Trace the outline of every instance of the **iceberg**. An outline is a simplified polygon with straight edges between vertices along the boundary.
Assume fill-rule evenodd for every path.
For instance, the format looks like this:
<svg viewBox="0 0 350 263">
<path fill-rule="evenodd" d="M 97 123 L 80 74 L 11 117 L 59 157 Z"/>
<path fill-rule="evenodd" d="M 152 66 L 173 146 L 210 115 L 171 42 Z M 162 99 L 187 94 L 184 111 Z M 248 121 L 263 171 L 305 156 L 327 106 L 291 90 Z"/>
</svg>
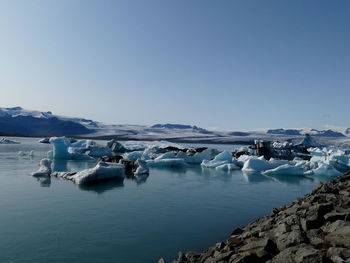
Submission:
<svg viewBox="0 0 350 263">
<path fill-rule="evenodd" d="M 242 171 L 249 172 L 261 172 L 267 170 L 269 170 L 275 168 L 280 165 L 279 163 L 275 163 L 275 164 L 271 162 L 271 163 L 267 161 L 263 158 L 251 158 L 244 162 L 244 164 L 242 170 Z"/>
<path fill-rule="evenodd" d="M 148 160 L 146 161 L 148 166 L 151 167 L 183 167 L 187 166 L 186 162 L 181 158 L 173 158 L 169 159 L 162 159 Z"/>
<path fill-rule="evenodd" d="M 273 169 L 267 170 L 263 172 L 262 173 L 262 174 L 267 175 L 280 175 L 297 176 L 303 176 L 304 174 L 304 173 L 303 169 L 300 168 L 292 165 L 290 164 L 284 164 Z"/>
<path fill-rule="evenodd" d="M 150 159 L 147 155 L 142 152 L 144 151 L 132 151 L 134 152 L 125 153 L 123 154 L 123 158 L 130 161 L 136 161 L 138 159 L 143 159 L 145 160 Z"/>
<path fill-rule="evenodd" d="M 176 156 L 175 152 L 167 152 L 163 154 L 162 154 L 159 156 L 154 159 L 156 160 L 168 159 L 172 159 L 176 158 Z"/>
<path fill-rule="evenodd" d="M 20 142 L 12 140 L 5 138 L 1 138 L 0 140 L 0 144 L 20 144 Z"/>
<path fill-rule="evenodd" d="M 50 176 L 52 171 L 51 168 L 51 161 L 49 159 L 45 158 L 46 159 L 42 159 L 39 164 L 39 169 L 35 172 L 31 173 L 31 176 L 36 177 L 46 177 Z"/>
<path fill-rule="evenodd" d="M 82 140 L 72 143 L 71 144 L 71 139 L 63 137 L 50 137 L 50 142 L 53 146 L 53 151 L 52 155 L 54 159 L 65 159 L 88 160 L 94 160 L 93 156 L 94 157 L 112 156 L 112 154 L 109 148 L 97 145 L 94 141 L 88 140 Z"/>
<path fill-rule="evenodd" d="M 192 164 L 198 164 L 202 163 L 203 160 L 210 160 L 212 156 L 212 152 L 214 152 L 210 149 L 207 149 L 201 152 L 196 152 L 193 154 L 192 152 L 188 151 L 186 153 L 181 151 L 178 152 L 176 156 L 178 158 L 183 158 L 187 163 Z"/>
<path fill-rule="evenodd" d="M 38 141 L 40 143 L 49 144 L 50 142 L 50 138 L 43 138 Z"/>
<path fill-rule="evenodd" d="M 334 176 L 338 176 L 342 174 L 342 173 L 335 169 L 331 164 L 323 163 L 319 163 L 317 168 L 312 170 L 312 174 L 316 175 L 325 176 L 333 177 Z"/>
<path fill-rule="evenodd" d="M 113 139 L 107 143 L 107 145 L 112 152 L 115 153 L 125 153 L 127 150 L 122 144 L 114 139 Z"/>
<path fill-rule="evenodd" d="M 138 165 L 138 166 L 135 172 L 134 173 L 135 176 L 145 174 L 149 174 L 149 168 L 146 161 L 139 159 L 136 161 L 136 165 Z"/>
<path fill-rule="evenodd" d="M 203 160 L 201 164 L 202 167 L 211 168 L 215 168 L 222 165 L 230 163 L 232 163 L 233 159 L 232 155 L 231 153 L 227 151 L 224 151 L 220 153 L 212 160 Z"/>
<path fill-rule="evenodd" d="M 62 177 L 66 179 L 70 180 L 79 185 L 83 185 L 96 183 L 107 180 L 114 179 L 123 179 L 125 176 L 125 169 L 123 165 L 118 163 L 109 163 L 100 161 L 94 168 L 86 169 L 82 171 L 78 172 L 69 173 L 54 173 L 54 176 Z"/>
</svg>

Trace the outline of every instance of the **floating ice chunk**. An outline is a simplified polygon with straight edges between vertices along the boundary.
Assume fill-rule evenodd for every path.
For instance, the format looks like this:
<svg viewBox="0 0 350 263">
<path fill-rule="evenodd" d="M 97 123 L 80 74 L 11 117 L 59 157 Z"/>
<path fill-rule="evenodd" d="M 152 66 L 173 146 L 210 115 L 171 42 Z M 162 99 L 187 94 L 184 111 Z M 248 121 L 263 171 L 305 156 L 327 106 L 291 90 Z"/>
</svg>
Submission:
<svg viewBox="0 0 350 263">
<path fill-rule="evenodd" d="M 238 170 L 241 168 L 235 164 L 231 163 L 226 163 L 228 164 L 223 164 L 219 166 L 218 166 L 214 169 L 218 170 L 229 171 L 234 170 Z"/>
<path fill-rule="evenodd" d="M 231 162 L 232 160 L 232 155 L 231 153 L 227 151 L 223 151 L 214 158 L 214 161 L 226 161 Z"/>
<path fill-rule="evenodd" d="M 134 175 L 150 174 L 149 173 L 149 168 L 146 161 L 139 159 L 136 162 L 136 163 L 138 166 L 135 172 L 134 171 Z"/>
<path fill-rule="evenodd" d="M 350 171 L 350 166 L 346 164 L 343 163 L 343 162 L 336 160 L 330 160 L 329 163 L 330 164 L 337 170 L 342 173 L 346 173 L 346 172 Z"/>
<path fill-rule="evenodd" d="M 20 151 L 16 154 L 19 156 L 25 156 L 26 154 L 24 153 L 26 152 Z"/>
<path fill-rule="evenodd" d="M 243 167 L 244 164 L 247 160 L 252 159 L 257 159 L 257 157 L 256 156 L 248 155 L 242 155 L 238 157 L 237 162 L 238 166 Z"/>
<path fill-rule="evenodd" d="M 38 141 L 40 143 L 49 144 L 50 142 L 50 138 L 43 138 Z"/>
<path fill-rule="evenodd" d="M 267 170 L 272 169 L 278 166 L 279 165 L 274 165 L 271 163 L 270 163 L 264 159 L 252 158 L 250 158 L 245 162 L 243 166 L 242 171 L 249 172 L 261 172 Z"/>
<path fill-rule="evenodd" d="M 170 159 L 176 158 L 176 156 L 175 152 L 167 152 L 163 154 L 162 154 L 156 158 L 155 159 L 155 160 Z"/>
<path fill-rule="evenodd" d="M 112 152 L 117 153 L 123 153 L 127 151 L 127 149 L 119 142 L 114 139 L 113 139 L 107 143 L 107 145 L 110 149 Z"/>
<path fill-rule="evenodd" d="M 199 164 L 204 160 L 210 160 L 213 152 L 211 149 L 207 149 L 201 152 L 198 152 L 191 156 L 189 156 L 186 158 L 186 162 L 193 164 Z"/>
<path fill-rule="evenodd" d="M 304 174 L 304 173 L 303 169 L 300 168 L 292 165 L 290 164 L 284 164 L 273 169 L 267 170 L 263 172 L 262 173 L 262 174 L 267 175 L 280 175 L 297 176 L 303 176 Z"/>
<path fill-rule="evenodd" d="M 53 159 L 72 159 L 85 160 L 94 159 L 91 157 L 96 157 L 111 156 L 110 150 L 106 147 L 101 146 L 97 145 L 94 141 L 88 140 L 81 140 L 71 144 L 71 139 L 63 137 L 50 137 L 50 142 L 53 146 Z"/>
<path fill-rule="evenodd" d="M 100 162 L 93 168 L 87 169 L 76 173 L 68 178 L 77 184 L 82 185 L 96 183 L 106 180 L 111 179 L 124 178 L 125 176 L 125 171 L 124 165 L 117 163 L 112 163 Z"/>
<path fill-rule="evenodd" d="M 349 165 L 350 163 L 350 155 L 345 155 L 345 153 L 341 151 L 338 151 L 338 152 L 331 154 L 330 159 L 331 161 L 335 161 L 340 162 L 344 164 Z"/>
<path fill-rule="evenodd" d="M 201 164 L 202 167 L 209 168 L 215 168 L 222 165 L 230 163 L 229 161 L 218 161 L 210 160 L 212 161 L 207 160 L 203 160 Z"/>
<path fill-rule="evenodd" d="M 5 138 L 1 138 L 0 140 L 0 144 L 20 144 L 20 142 Z"/>
<path fill-rule="evenodd" d="M 52 172 L 51 167 L 51 161 L 49 159 L 45 158 L 46 159 L 42 159 L 39 164 L 39 169 L 35 172 L 31 173 L 32 176 L 37 177 L 45 177 L 50 176 L 51 172 Z"/>
<path fill-rule="evenodd" d="M 92 147 L 90 147 L 90 148 L 87 152 L 88 155 L 93 157 L 97 157 L 112 156 L 112 152 L 111 151 L 108 147 L 94 146 Z"/>
<path fill-rule="evenodd" d="M 144 158 L 143 152 L 141 151 L 132 151 L 134 152 L 125 153 L 123 154 L 123 158 L 130 161 L 136 161 L 138 159 L 147 159 L 149 158 Z"/>
<path fill-rule="evenodd" d="M 342 173 L 335 169 L 331 164 L 323 163 L 319 163 L 317 168 L 312 170 L 312 171 L 314 175 L 329 176 L 329 177 L 338 176 L 342 174 Z"/>
<path fill-rule="evenodd" d="M 227 151 L 224 151 L 220 153 L 212 160 L 203 160 L 201 164 L 202 167 L 211 168 L 215 168 L 222 165 L 230 163 L 232 163 L 233 158 L 231 154 Z"/>
<path fill-rule="evenodd" d="M 148 160 L 146 161 L 148 166 L 151 167 L 184 167 L 187 165 L 183 158 L 172 158 L 170 159 L 164 159 L 152 160 Z"/>
<path fill-rule="evenodd" d="M 68 149 L 70 145 L 71 144 L 69 139 L 68 138 L 60 137 L 53 137 L 51 138 L 50 139 L 50 144 L 54 145 L 53 146 L 53 157 L 59 159 L 69 159 L 71 158 L 71 154 L 68 151 Z"/>
</svg>

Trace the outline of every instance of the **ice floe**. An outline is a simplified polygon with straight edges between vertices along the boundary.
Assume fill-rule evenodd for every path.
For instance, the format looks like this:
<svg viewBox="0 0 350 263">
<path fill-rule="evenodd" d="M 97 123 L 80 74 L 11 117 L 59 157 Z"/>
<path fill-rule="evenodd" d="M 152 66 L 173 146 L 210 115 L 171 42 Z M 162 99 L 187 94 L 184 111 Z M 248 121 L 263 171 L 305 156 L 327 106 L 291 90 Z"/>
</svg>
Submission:
<svg viewBox="0 0 350 263">
<path fill-rule="evenodd" d="M 263 172 L 262 173 L 262 174 L 267 175 L 280 175 L 297 176 L 303 176 L 304 174 L 304 170 L 296 166 L 289 164 L 284 164 L 273 169 L 267 170 Z"/>
<path fill-rule="evenodd" d="M 36 177 L 46 177 L 50 176 L 52 171 L 51 168 L 51 160 L 50 160 L 46 158 L 44 159 L 42 159 L 39 164 L 39 169 L 31 174 L 31 176 Z"/>
<path fill-rule="evenodd" d="M 122 164 L 116 163 L 112 163 L 100 162 L 93 168 L 87 169 L 77 172 L 59 172 L 53 173 L 53 176 L 61 177 L 72 181 L 77 184 L 81 185 L 92 184 L 107 180 L 116 179 L 123 179 L 125 176 L 125 168 Z"/>
<path fill-rule="evenodd" d="M 146 161 L 144 160 L 138 159 L 136 162 L 136 163 L 138 166 L 135 172 L 134 173 L 135 177 L 136 176 L 144 174 L 149 174 L 149 168 Z"/>
</svg>

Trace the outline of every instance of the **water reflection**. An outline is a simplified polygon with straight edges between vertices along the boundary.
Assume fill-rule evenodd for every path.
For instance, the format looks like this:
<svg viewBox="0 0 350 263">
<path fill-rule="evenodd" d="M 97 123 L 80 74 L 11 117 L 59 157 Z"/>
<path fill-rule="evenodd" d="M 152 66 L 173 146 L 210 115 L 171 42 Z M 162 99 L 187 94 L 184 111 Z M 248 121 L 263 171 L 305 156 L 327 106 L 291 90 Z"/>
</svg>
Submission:
<svg viewBox="0 0 350 263">
<path fill-rule="evenodd" d="M 124 187 L 124 179 L 116 179 L 112 180 L 109 180 L 101 182 L 94 184 L 82 185 L 78 185 L 78 188 L 83 191 L 93 192 L 99 194 L 101 194 L 105 192 L 110 190 L 119 189 Z"/>
<path fill-rule="evenodd" d="M 37 180 L 39 183 L 41 187 L 50 187 L 51 185 L 51 177 L 44 177 L 40 178 L 37 178 Z"/>
<path fill-rule="evenodd" d="M 253 172 L 248 172 L 242 171 L 242 174 L 245 181 L 249 183 L 259 183 L 269 181 L 271 181 L 271 179 L 267 177 L 262 175 L 261 173 L 257 172 L 251 173 Z"/>
<path fill-rule="evenodd" d="M 267 175 L 262 175 L 265 177 L 269 178 L 269 179 L 279 183 L 281 183 L 293 185 L 300 185 L 303 181 L 307 181 L 307 180 L 311 181 L 315 180 L 313 178 L 304 176 L 298 176 L 280 175 L 269 176 Z"/>
<path fill-rule="evenodd" d="M 69 172 L 67 171 L 75 172 L 94 167 L 96 165 L 96 161 L 76 160 L 58 160 L 54 159 L 52 163 L 52 170 L 55 172 Z"/>
</svg>

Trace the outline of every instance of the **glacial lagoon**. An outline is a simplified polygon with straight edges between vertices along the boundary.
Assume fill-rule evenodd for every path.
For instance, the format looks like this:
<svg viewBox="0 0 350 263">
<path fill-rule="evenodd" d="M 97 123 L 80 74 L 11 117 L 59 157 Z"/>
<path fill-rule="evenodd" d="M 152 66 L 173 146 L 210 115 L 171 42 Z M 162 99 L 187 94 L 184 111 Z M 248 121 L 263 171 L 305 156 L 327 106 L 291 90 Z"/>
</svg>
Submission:
<svg viewBox="0 0 350 263">
<path fill-rule="evenodd" d="M 110 181 L 91 186 L 78 186 L 60 178 L 40 179 L 34 178 L 28 175 L 37 169 L 40 159 L 45 158 L 52 145 L 39 144 L 37 138 L 14 138 L 22 144 L 0 145 L 0 261 L 5 263 L 76 262 L 114 262 L 147 263 L 156 262 L 161 256 L 168 260 L 174 259 L 179 251 L 200 251 L 219 241 L 226 239 L 234 228 L 248 223 L 268 213 L 274 208 L 288 203 L 312 190 L 320 182 L 328 179 L 316 177 L 312 178 L 283 176 L 275 177 L 267 177 L 260 174 L 245 175 L 239 170 L 229 172 L 217 171 L 213 169 L 202 169 L 200 165 L 192 165 L 185 168 L 169 169 L 151 168 L 149 176 L 138 181 L 126 178 L 122 181 Z M 53 163 L 53 170 L 58 171 L 77 171 L 95 166 L 96 162 L 86 161 L 60 161 Z M 236 149 L 238 145 L 211 145 L 211 147 L 223 150 Z M 34 156 L 17 156 L 19 151 L 28 152 L 34 149 Z"/>
</svg>

